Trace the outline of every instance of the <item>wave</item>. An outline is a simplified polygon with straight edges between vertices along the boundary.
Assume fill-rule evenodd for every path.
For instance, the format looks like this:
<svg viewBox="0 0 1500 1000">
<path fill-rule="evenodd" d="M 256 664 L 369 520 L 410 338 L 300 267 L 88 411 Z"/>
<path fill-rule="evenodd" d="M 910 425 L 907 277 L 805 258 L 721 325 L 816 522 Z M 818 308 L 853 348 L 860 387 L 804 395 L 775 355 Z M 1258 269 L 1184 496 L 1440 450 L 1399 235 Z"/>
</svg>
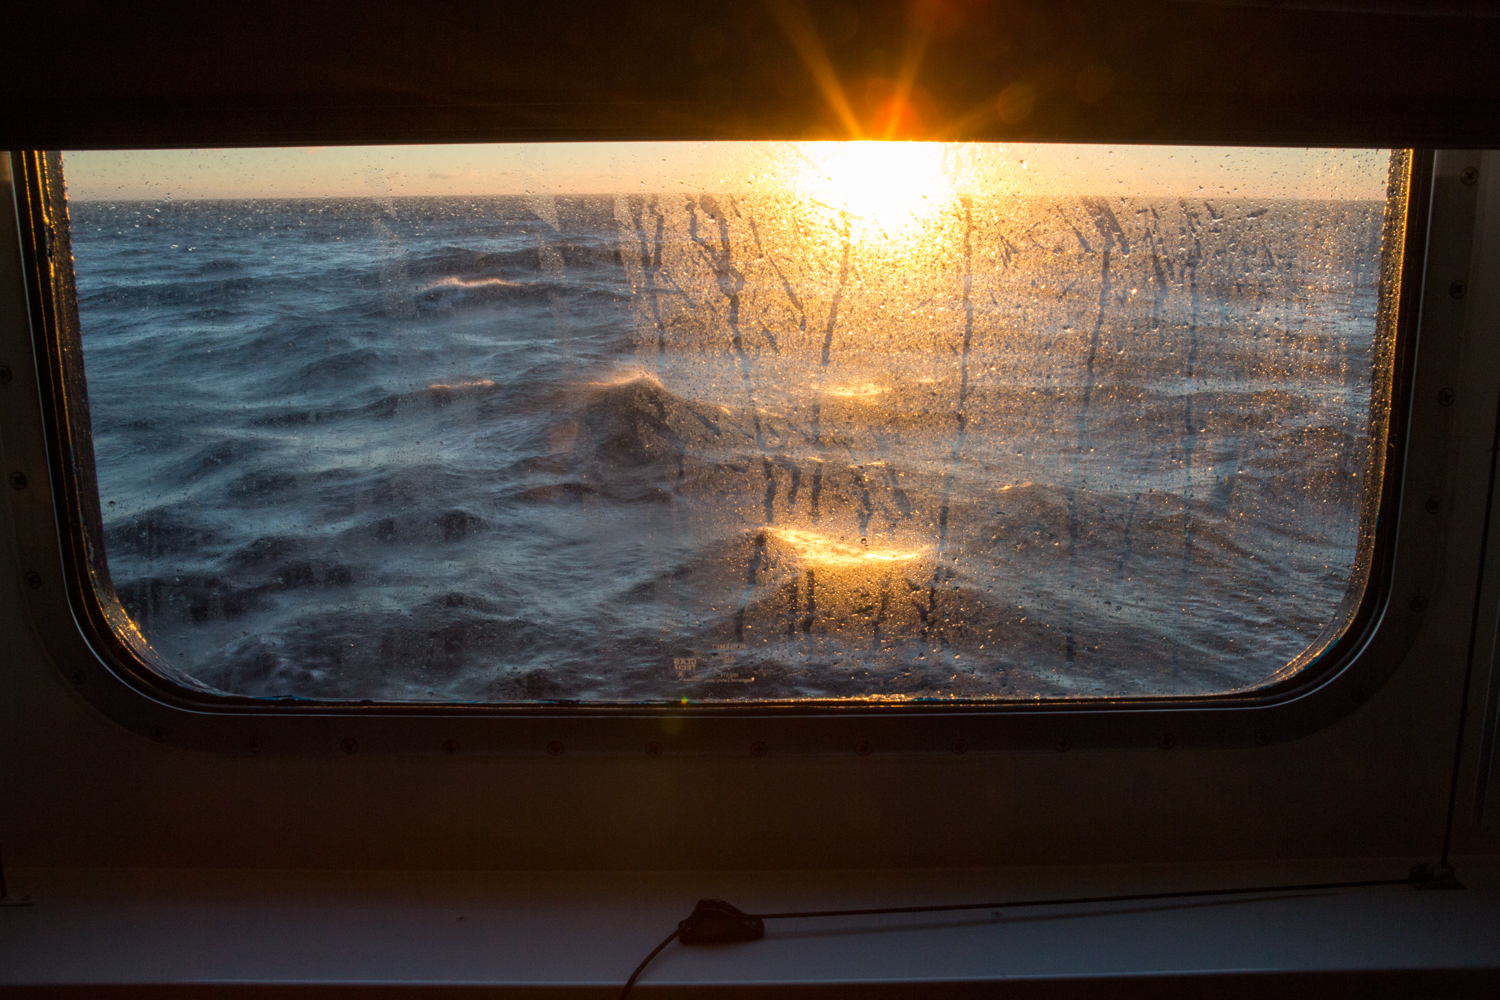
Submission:
<svg viewBox="0 0 1500 1000">
<path fill-rule="evenodd" d="M 544 222 L 523 198 L 220 204 L 167 210 L 137 230 L 141 209 L 88 209 L 101 232 L 76 234 L 81 310 L 109 557 L 122 601 L 163 655 L 224 690 L 267 696 L 486 700 L 1017 697 L 1225 690 L 1299 654 L 1347 588 L 1370 448 L 1371 268 L 1327 251 L 1304 222 L 1374 234 L 1379 212 L 1156 203 L 1114 206 L 1112 227 L 1097 208 L 1061 199 L 1021 229 L 1008 216 L 976 214 L 983 267 L 960 283 L 953 258 L 891 276 L 858 260 L 843 286 L 835 246 L 809 241 L 793 254 L 766 216 L 752 239 L 750 201 L 690 234 L 681 207 L 660 203 L 664 228 L 622 232 L 612 199 L 556 199 Z M 1260 228 L 1237 241 L 1229 223 Z"/>
</svg>

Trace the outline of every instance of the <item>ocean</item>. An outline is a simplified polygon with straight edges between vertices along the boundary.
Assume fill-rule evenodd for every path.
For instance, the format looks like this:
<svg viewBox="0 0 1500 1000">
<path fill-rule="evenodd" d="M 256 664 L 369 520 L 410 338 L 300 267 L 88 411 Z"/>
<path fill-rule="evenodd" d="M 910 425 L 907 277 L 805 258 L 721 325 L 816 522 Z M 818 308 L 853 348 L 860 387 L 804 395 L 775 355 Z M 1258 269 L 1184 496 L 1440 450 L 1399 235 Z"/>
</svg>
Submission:
<svg viewBox="0 0 1500 1000">
<path fill-rule="evenodd" d="M 107 559 L 117 595 L 161 660 L 217 691 L 267 698 L 441 702 L 731 702 L 804 699 L 929 700 L 1133 697 L 1242 692 L 1290 675 L 1340 633 L 1364 590 L 1386 389 L 1378 320 L 1383 202 L 1156 198 L 956 198 L 902 232 L 803 198 L 684 194 L 71 203 L 70 222 Z"/>
</svg>

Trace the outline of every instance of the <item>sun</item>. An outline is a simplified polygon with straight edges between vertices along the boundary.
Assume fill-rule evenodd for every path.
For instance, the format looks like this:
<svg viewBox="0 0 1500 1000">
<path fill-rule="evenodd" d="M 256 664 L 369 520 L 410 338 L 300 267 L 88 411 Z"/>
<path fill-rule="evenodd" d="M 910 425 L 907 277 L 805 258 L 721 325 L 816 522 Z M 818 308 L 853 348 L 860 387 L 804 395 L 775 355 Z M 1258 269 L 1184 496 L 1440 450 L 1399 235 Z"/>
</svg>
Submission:
<svg viewBox="0 0 1500 1000">
<path fill-rule="evenodd" d="M 895 239 L 908 238 L 920 231 L 927 220 L 950 203 L 955 196 L 954 175 L 945 160 L 943 143 L 872 141 L 797 143 L 800 170 L 794 183 L 798 193 L 848 214 L 872 234 Z"/>
</svg>

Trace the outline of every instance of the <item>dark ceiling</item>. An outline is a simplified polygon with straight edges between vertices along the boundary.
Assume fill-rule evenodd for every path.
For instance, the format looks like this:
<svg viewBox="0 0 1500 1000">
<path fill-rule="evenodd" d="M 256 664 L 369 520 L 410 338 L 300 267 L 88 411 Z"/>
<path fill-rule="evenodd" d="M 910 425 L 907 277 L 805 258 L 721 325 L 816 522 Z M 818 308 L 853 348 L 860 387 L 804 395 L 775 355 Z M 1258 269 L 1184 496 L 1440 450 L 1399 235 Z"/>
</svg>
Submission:
<svg viewBox="0 0 1500 1000">
<path fill-rule="evenodd" d="M 12 8 L 2 17 L 0 147 L 64 147 L 587 138 L 843 137 L 851 134 L 921 138 L 1439 146 L 1500 146 L 1500 23 L 1483 3 L 1455 0 L 1426 8 L 1390 0 L 1342 3 L 1038 2 L 1034 0 L 907 0 L 867 3 L 779 0 L 718 4 L 672 0 L 625 0 L 617 4 L 327 2 L 183 5 L 50 0 Z"/>
</svg>

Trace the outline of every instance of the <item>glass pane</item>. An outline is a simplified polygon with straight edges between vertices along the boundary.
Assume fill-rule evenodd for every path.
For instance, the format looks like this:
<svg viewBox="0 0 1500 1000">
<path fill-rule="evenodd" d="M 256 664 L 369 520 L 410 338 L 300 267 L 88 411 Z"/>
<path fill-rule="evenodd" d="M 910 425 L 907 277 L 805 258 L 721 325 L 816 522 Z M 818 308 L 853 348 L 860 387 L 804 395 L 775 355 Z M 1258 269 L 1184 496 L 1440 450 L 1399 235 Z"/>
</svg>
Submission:
<svg viewBox="0 0 1500 1000">
<path fill-rule="evenodd" d="M 1001 699 L 1204 694 L 1247 690 L 1293 674 L 1341 634 L 1363 594 L 1380 473 L 1405 156 L 1391 151 L 853 143 L 523 145 L 68 153 L 65 158 L 79 306 L 108 559 L 119 598 L 163 662 L 223 692 L 266 697 L 482 702 Z"/>
</svg>

